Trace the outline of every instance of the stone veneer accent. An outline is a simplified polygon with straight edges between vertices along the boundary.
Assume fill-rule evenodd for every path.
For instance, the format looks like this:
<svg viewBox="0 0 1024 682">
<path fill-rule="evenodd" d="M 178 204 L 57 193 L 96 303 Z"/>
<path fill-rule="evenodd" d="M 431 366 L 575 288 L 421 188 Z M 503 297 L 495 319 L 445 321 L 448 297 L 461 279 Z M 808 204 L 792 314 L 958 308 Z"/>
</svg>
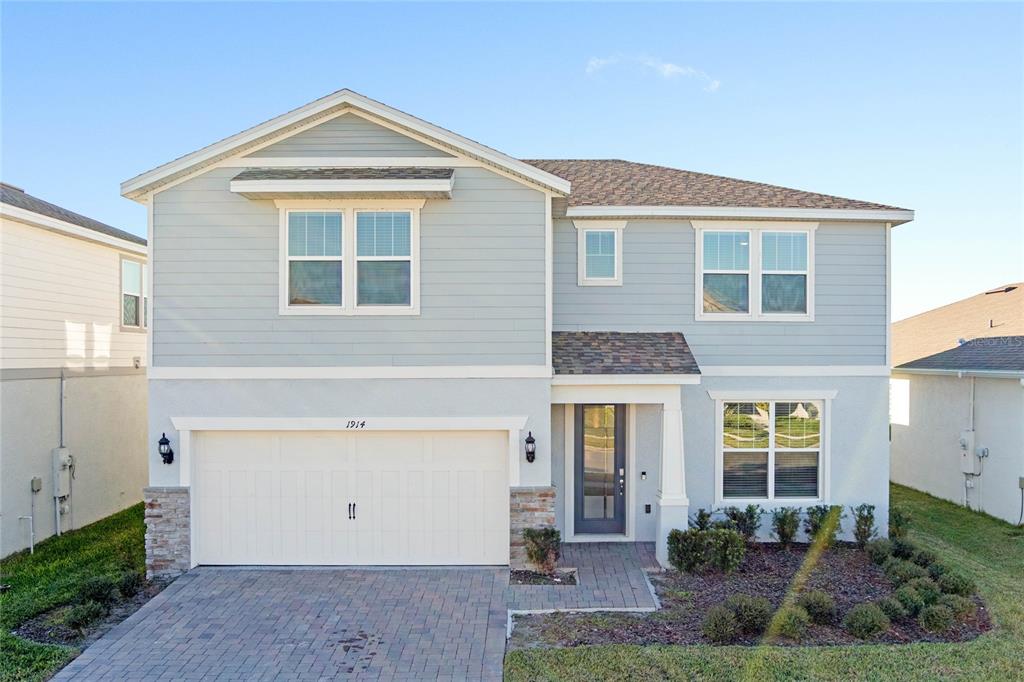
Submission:
<svg viewBox="0 0 1024 682">
<path fill-rule="evenodd" d="M 190 570 L 190 491 L 188 487 L 149 487 L 144 489 L 146 569 L 147 578 L 160 577 L 173 577 Z"/>
<path fill-rule="evenodd" d="M 555 525 L 556 488 L 550 486 L 510 488 L 510 567 L 515 568 L 524 568 L 528 566 L 524 541 L 521 533 L 524 528 L 551 526 Z"/>
</svg>

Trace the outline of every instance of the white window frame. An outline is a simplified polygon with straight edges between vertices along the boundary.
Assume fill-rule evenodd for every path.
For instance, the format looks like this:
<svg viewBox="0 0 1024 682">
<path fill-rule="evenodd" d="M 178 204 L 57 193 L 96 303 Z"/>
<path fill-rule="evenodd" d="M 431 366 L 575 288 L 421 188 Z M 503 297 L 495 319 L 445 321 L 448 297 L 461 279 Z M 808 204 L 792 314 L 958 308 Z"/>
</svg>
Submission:
<svg viewBox="0 0 1024 682">
<path fill-rule="evenodd" d="M 695 279 L 695 321 L 749 321 L 814 322 L 815 284 L 815 234 L 819 223 L 792 221 L 702 221 L 691 221 L 695 229 L 695 248 L 696 256 Z M 703 311 L 703 275 L 720 273 L 733 274 L 744 274 L 748 274 L 748 313 L 714 313 Z M 801 232 L 807 235 L 807 271 L 775 271 L 763 272 L 761 256 L 763 235 L 767 232 Z M 749 237 L 749 261 L 747 270 L 703 270 L 703 241 L 705 232 L 746 232 Z M 762 278 L 764 274 L 806 274 L 806 313 L 775 313 L 762 311 Z"/>
<path fill-rule="evenodd" d="M 339 315 L 416 316 L 420 314 L 420 211 L 425 204 L 425 199 L 397 200 L 279 200 L 275 201 L 279 211 L 279 315 Z M 355 213 L 376 211 L 400 212 L 405 210 L 411 214 L 410 257 L 362 257 L 357 260 Z M 315 211 L 342 212 L 342 257 L 288 257 L 288 214 L 293 211 L 304 212 Z M 290 305 L 288 293 L 288 260 L 338 260 L 342 262 L 342 306 L 317 305 Z M 358 260 L 406 260 L 410 260 L 410 306 L 357 305 L 357 274 Z"/>
<path fill-rule="evenodd" d="M 578 286 L 623 286 L 623 233 L 628 221 L 586 220 L 572 221 L 577 231 L 577 264 Z M 586 237 L 588 232 L 613 232 L 615 241 L 614 268 L 614 276 L 610 278 L 604 277 L 588 277 L 586 273 Z"/>
<path fill-rule="evenodd" d="M 147 328 L 148 299 L 146 282 L 147 274 L 147 263 L 140 259 L 121 256 L 119 260 L 119 286 L 118 315 L 119 327 L 121 331 L 136 332 L 145 332 Z M 135 325 L 124 325 L 124 295 L 126 295 L 124 277 L 124 261 L 137 263 L 140 267 L 140 287 L 138 316 L 141 324 Z"/>
<path fill-rule="evenodd" d="M 830 480 L 832 402 L 838 391 L 807 390 L 781 393 L 768 391 L 708 391 L 715 404 L 715 433 L 716 443 L 714 500 L 716 507 L 756 504 L 771 508 L 829 503 L 831 487 Z M 774 494 L 775 470 L 775 403 L 780 402 L 794 402 L 815 401 L 821 403 L 821 428 L 819 448 L 818 496 L 799 498 L 794 497 L 776 498 Z M 724 496 L 724 455 L 726 451 L 724 444 L 724 405 L 728 402 L 768 402 L 770 406 L 768 455 L 768 498 L 737 498 Z M 811 448 L 804 449 L 780 448 L 786 452 L 815 451 Z M 748 450 L 753 453 L 763 450 Z"/>
</svg>

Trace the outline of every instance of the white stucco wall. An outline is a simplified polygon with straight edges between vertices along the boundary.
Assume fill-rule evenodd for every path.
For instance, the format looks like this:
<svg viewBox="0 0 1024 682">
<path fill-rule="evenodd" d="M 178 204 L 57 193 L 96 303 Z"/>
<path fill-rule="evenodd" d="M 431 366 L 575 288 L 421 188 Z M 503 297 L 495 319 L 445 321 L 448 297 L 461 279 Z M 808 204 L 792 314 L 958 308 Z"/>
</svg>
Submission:
<svg viewBox="0 0 1024 682">
<path fill-rule="evenodd" d="M 988 447 L 990 453 L 973 488 L 965 488 L 965 477 L 961 470 L 959 442 L 960 432 L 971 427 L 970 394 L 972 378 L 944 375 L 902 374 L 894 372 L 893 379 L 909 382 L 909 424 L 892 424 L 891 480 L 960 504 L 967 502 L 970 506 L 1015 524 L 1020 517 L 1021 491 L 1018 484 L 1019 477 L 1024 476 L 1024 387 L 1017 378 L 976 378 L 974 412 L 975 447 Z"/>
</svg>

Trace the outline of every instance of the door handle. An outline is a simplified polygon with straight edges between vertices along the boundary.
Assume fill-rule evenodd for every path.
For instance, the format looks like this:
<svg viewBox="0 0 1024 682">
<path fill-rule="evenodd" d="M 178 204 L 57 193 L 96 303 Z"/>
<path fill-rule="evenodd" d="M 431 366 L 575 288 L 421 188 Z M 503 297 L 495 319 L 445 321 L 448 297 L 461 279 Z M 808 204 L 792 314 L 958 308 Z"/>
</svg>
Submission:
<svg viewBox="0 0 1024 682">
<path fill-rule="evenodd" d="M 352 503 L 352 518 L 355 519 L 356 517 L 356 503 Z"/>
<path fill-rule="evenodd" d="M 349 502 L 348 507 L 348 518 L 351 520 L 353 517 L 353 504 Z"/>
<path fill-rule="evenodd" d="M 624 479 L 620 478 L 619 481 L 619 493 L 620 495 L 624 495 L 625 488 L 625 484 Z"/>
</svg>

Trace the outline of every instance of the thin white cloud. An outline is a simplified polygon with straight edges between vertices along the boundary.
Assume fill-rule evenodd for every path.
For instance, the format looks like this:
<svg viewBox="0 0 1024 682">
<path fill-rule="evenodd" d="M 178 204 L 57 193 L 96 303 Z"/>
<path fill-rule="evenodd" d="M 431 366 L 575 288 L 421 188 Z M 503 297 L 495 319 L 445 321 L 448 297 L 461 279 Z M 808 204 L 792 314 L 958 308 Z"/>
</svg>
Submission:
<svg viewBox="0 0 1024 682">
<path fill-rule="evenodd" d="M 586 75 L 593 76 L 609 67 L 623 65 L 638 67 L 649 70 L 667 80 L 679 78 L 691 78 L 703 83 L 703 89 L 710 92 L 716 92 L 720 87 L 721 83 L 702 70 L 686 65 L 680 65 L 647 55 L 628 55 L 618 53 L 602 57 L 594 56 L 588 60 L 585 70 Z"/>
</svg>

